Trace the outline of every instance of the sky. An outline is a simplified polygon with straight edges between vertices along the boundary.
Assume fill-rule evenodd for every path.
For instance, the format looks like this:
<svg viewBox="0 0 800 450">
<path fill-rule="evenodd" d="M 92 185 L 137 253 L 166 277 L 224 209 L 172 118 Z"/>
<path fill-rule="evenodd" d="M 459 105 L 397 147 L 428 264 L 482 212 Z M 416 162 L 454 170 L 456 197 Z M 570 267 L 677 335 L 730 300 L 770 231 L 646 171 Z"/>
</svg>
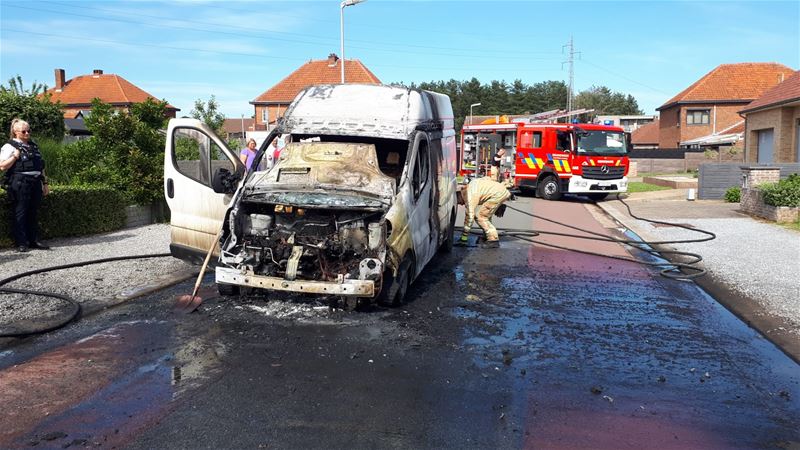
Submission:
<svg viewBox="0 0 800 450">
<path fill-rule="evenodd" d="M 571 38 L 574 45 L 574 88 L 576 93 L 593 86 L 606 86 L 613 91 L 633 95 L 645 114 L 656 114 L 655 109 L 720 64 L 744 62 L 776 62 L 800 70 L 800 1 L 623 1 L 619 2 L 533 1 L 409 1 L 369 0 L 344 9 L 345 57 L 361 60 L 383 83 L 476 79 L 485 84 L 495 80 L 531 84 L 551 80 L 569 81 L 568 44 Z M 27 87 L 34 81 L 54 86 L 54 68 L 65 69 L 67 79 L 97 70 L 119 75 L 156 97 L 181 109 L 178 116 L 189 115 L 196 99 L 207 101 L 213 94 L 227 118 L 252 117 L 254 110 L 250 102 L 310 59 L 325 59 L 331 53 L 340 54 L 340 1 L 173 1 L 0 0 L 0 84 L 19 74 Z"/>
</svg>

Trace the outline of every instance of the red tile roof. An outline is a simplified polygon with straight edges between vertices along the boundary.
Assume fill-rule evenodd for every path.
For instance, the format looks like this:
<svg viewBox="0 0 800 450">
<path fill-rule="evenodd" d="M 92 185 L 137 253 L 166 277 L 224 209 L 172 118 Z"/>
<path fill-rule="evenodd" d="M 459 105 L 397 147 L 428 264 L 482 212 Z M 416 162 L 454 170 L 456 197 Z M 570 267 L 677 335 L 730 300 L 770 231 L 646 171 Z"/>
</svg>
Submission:
<svg viewBox="0 0 800 450">
<path fill-rule="evenodd" d="M 760 97 L 748 105 L 742 112 L 750 112 L 795 101 L 800 101 L 800 71 L 798 71 L 782 83 L 768 90 Z"/>
<path fill-rule="evenodd" d="M 669 100 L 656 110 L 661 110 L 679 103 L 689 103 L 729 101 L 737 101 L 748 102 L 760 97 L 764 92 L 794 74 L 795 71 L 788 67 L 778 63 L 739 63 L 735 64 L 723 64 L 717 67 L 684 90 Z"/>
<path fill-rule="evenodd" d="M 338 84 L 341 80 L 341 60 L 333 55 L 326 60 L 312 60 L 306 63 L 268 90 L 257 97 L 251 104 L 268 103 L 274 103 L 289 104 L 301 90 L 309 86 L 321 84 Z M 345 79 L 347 83 L 372 84 L 381 84 L 380 80 L 358 60 L 347 60 L 345 66 Z"/>
<path fill-rule="evenodd" d="M 59 101 L 66 106 L 82 106 L 91 104 L 93 98 L 98 98 L 102 101 L 116 106 L 142 102 L 149 98 L 158 99 L 134 85 L 119 75 L 111 74 L 94 74 L 75 77 L 65 83 L 62 89 L 51 88 L 45 91 L 51 95 L 51 102 Z M 180 110 L 168 104 L 166 109 Z"/>
<path fill-rule="evenodd" d="M 633 144 L 658 144 L 659 140 L 659 119 L 657 119 L 652 122 L 642 125 L 631 133 L 631 139 Z"/>
</svg>

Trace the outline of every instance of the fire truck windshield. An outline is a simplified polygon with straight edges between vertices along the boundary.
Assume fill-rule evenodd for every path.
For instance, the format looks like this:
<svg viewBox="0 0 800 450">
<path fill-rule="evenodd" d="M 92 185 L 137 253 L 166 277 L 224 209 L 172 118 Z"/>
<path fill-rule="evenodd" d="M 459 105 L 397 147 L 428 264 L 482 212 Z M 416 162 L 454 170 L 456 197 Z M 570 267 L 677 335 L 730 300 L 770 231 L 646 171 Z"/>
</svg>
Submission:
<svg viewBox="0 0 800 450">
<path fill-rule="evenodd" d="M 625 155 L 628 150 L 623 133 L 614 131 L 594 130 L 584 130 L 576 133 L 577 137 L 577 149 L 579 154 L 596 155 L 621 156 Z"/>
</svg>

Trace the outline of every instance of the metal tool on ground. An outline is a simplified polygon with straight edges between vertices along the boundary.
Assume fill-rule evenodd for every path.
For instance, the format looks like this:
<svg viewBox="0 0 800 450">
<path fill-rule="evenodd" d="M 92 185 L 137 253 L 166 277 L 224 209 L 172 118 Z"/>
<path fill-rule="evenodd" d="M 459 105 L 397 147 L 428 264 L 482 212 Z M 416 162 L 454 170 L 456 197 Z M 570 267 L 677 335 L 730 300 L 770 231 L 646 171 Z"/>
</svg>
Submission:
<svg viewBox="0 0 800 450">
<path fill-rule="evenodd" d="M 222 231 L 222 227 L 221 227 L 209 248 L 197 278 L 191 295 L 182 295 L 178 297 L 175 307 L 175 310 L 188 314 L 194 312 L 199 307 L 202 302 L 202 298 L 197 295 L 201 283 L 212 254 L 220 238 Z"/>
</svg>

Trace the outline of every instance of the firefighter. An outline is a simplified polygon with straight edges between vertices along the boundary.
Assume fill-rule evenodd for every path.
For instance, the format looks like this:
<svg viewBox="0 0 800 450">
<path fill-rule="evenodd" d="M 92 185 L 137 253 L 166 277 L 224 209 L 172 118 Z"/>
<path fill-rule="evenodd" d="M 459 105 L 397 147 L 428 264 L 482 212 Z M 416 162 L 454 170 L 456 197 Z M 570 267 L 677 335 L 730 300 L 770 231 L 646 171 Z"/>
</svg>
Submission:
<svg viewBox="0 0 800 450">
<path fill-rule="evenodd" d="M 504 202 L 513 196 L 504 185 L 495 181 L 488 177 L 484 177 L 472 181 L 466 188 L 458 191 L 457 196 L 458 203 L 466 206 L 465 220 L 461 237 L 459 241 L 460 245 L 466 245 L 471 227 L 475 220 L 484 231 L 485 235 L 485 242 L 480 246 L 484 248 L 499 248 L 499 239 L 497 231 L 491 222 L 491 216 L 496 215 L 502 217 L 505 210 Z"/>
<path fill-rule="evenodd" d="M 491 174 L 491 179 L 498 182 L 500 181 L 500 168 L 502 164 L 502 160 L 505 154 L 505 149 L 501 146 L 496 152 L 492 159 L 490 172 Z"/>
</svg>

